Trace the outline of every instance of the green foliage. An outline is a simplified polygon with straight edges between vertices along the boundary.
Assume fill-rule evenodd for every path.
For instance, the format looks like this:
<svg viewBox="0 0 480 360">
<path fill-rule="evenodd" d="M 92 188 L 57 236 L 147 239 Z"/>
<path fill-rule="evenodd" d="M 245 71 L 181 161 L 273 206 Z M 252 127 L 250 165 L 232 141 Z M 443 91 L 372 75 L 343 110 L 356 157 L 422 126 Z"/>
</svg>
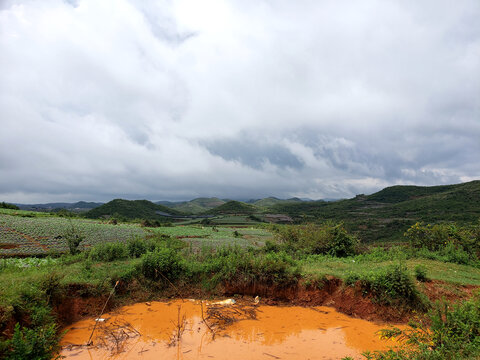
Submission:
<svg viewBox="0 0 480 360">
<path fill-rule="evenodd" d="M 415 277 L 418 281 L 425 282 L 429 280 L 427 276 L 427 270 L 425 266 L 423 265 L 417 265 L 414 269 Z"/>
<path fill-rule="evenodd" d="M 128 258 L 129 254 L 129 250 L 126 244 L 118 242 L 110 242 L 106 243 L 102 243 L 95 246 L 90 250 L 89 254 L 89 258 L 95 261 L 102 261 L 109 262 L 117 260 L 123 260 Z"/>
<path fill-rule="evenodd" d="M 480 300 L 478 296 L 461 304 L 452 305 L 451 309 L 447 303 L 437 304 L 429 313 L 427 319 L 412 322 L 409 329 L 403 330 L 396 328 L 382 331 L 382 338 L 398 338 L 404 345 L 398 349 L 363 354 L 366 359 L 373 360 L 395 360 L 399 359 L 432 360 L 477 359 L 480 355 Z"/>
<path fill-rule="evenodd" d="M 360 277 L 361 286 L 365 293 L 372 294 L 379 303 L 391 305 L 405 305 L 411 308 L 425 309 L 427 305 L 425 300 L 420 294 L 416 286 L 405 265 L 397 264 L 388 267 L 378 272 L 372 273 L 366 276 Z"/>
<path fill-rule="evenodd" d="M 70 220 L 70 226 L 68 230 L 64 233 L 62 237 L 66 240 L 71 255 L 73 255 L 79 253 L 79 252 L 78 248 L 80 244 L 85 238 L 85 237 L 79 230 L 75 228 L 74 224 Z"/>
<path fill-rule="evenodd" d="M 1 203 L 0 204 L 0 208 L 6 209 L 19 210 L 21 209 L 17 206 L 13 204 L 3 202 Z"/>
<path fill-rule="evenodd" d="M 160 242 L 156 239 L 145 239 L 136 237 L 131 239 L 127 243 L 127 247 L 129 256 L 133 258 L 137 258 L 148 252 L 152 252 L 153 251 L 160 246 Z M 183 247 L 183 242 L 182 245 Z"/>
<path fill-rule="evenodd" d="M 142 256 L 139 268 L 140 272 L 147 278 L 153 280 L 163 280 L 168 279 L 169 281 L 173 281 L 179 277 L 183 270 L 183 266 L 180 255 L 173 249 L 164 247 L 161 247 L 152 252 L 148 252 Z"/>
<path fill-rule="evenodd" d="M 416 249 L 425 249 L 429 251 L 435 251 L 446 259 L 446 261 L 462 264 L 466 264 L 479 259 L 480 251 L 480 233 L 479 226 L 461 227 L 451 224 L 424 225 L 420 223 L 416 223 L 406 231 L 405 235 L 409 241 L 410 247 Z"/>
<path fill-rule="evenodd" d="M 26 359 L 51 360 L 58 350 L 58 343 L 59 337 L 57 334 L 57 328 L 55 324 L 49 324 L 32 328 L 21 327 L 18 323 L 15 326 L 14 333 L 12 339 L 6 340 L 0 345 L 0 355 L 7 360 L 21 360 Z"/>
<path fill-rule="evenodd" d="M 345 257 L 355 254 L 359 243 L 355 236 L 348 233 L 342 224 L 335 225 L 329 224 L 317 225 L 311 224 L 300 226 L 287 226 L 280 228 L 276 238 L 279 244 L 279 248 L 292 252 L 297 252 L 303 254 L 326 254 L 337 257 Z"/>
<path fill-rule="evenodd" d="M 284 252 L 272 253 L 258 253 L 236 247 L 230 247 L 221 249 L 204 260 L 204 266 L 203 270 L 207 273 L 214 274 L 213 282 L 224 281 L 233 284 L 241 284 L 246 286 L 251 284 L 258 283 L 281 286 L 286 286 L 296 283 L 300 274 L 298 266 L 291 256 Z"/>
</svg>

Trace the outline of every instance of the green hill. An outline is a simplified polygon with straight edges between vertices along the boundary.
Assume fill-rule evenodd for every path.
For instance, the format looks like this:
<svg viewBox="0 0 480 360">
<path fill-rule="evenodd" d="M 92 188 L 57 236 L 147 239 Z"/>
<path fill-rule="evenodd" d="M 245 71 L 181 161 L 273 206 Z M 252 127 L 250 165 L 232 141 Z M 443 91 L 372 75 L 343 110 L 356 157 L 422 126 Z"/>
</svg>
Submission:
<svg viewBox="0 0 480 360">
<path fill-rule="evenodd" d="M 170 206 L 175 209 L 184 213 L 195 214 L 199 214 L 216 207 L 222 205 L 226 203 L 226 201 L 216 198 L 197 198 L 190 201 L 176 204 Z"/>
<path fill-rule="evenodd" d="M 253 205 L 260 207 L 270 207 L 278 204 L 289 203 L 296 203 L 301 202 L 303 201 L 297 198 L 285 199 L 280 199 L 273 197 L 269 197 L 267 198 L 261 199 L 254 202 Z"/>
<path fill-rule="evenodd" d="M 99 218 L 105 216 L 118 216 L 130 219 L 164 219 L 166 214 L 173 215 L 178 215 L 181 213 L 173 209 L 144 200 L 132 200 L 134 201 L 120 199 L 116 199 L 91 210 L 85 213 L 85 216 L 89 218 Z"/>
<path fill-rule="evenodd" d="M 357 232 L 362 239 L 368 241 L 401 239 L 404 231 L 417 221 L 428 223 L 441 222 L 456 222 L 460 224 L 476 223 L 480 218 L 480 180 L 454 185 L 428 187 L 410 186 L 397 186 L 389 187 L 371 195 L 359 195 L 355 198 L 333 202 L 318 201 L 273 205 L 268 211 L 287 214 L 299 221 L 327 221 L 344 222 L 349 230 Z"/>
<path fill-rule="evenodd" d="M 206 213 L 219 215 L 220 214 L 232 214 L 245 215 L 252 214 L 259 211 L 259 209 L 252 205 L 237 201 L 229 201 L 219 206 L 207 211 Z"/>
</svg>

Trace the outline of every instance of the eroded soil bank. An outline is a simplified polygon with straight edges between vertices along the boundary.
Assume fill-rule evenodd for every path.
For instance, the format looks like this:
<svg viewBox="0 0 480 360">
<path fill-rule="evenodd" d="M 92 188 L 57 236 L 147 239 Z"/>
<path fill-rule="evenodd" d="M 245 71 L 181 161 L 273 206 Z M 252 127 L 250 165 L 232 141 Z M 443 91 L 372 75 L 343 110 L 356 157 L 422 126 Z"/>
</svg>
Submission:
<svg viewBox="0 0 480 360">
<path fill-rule="evenodd" d="M 396 345 L 390 341 L 380 340 L 377 331 L 389 326 L 350 317 L 338 312 L 334 308 L 322 306 L 307 307 L 291 306 L 274 306 L 243 300 L 231 305 L 195 300 L 176 300 L 167 302 L 145 302 L 119 308 L 113 312 L 105 314 L 99 319 L 91 318 L 77 322 L 68 327 L 68 331 L 61 343 L 63 347 L 61 354 L 69 359 L 243 359 L 339 359 L 347 355 L 360 360 L 363 351 L 381 350 Z M 85 346 L 88 342 L 96 323 L 96 327 L 91 346 Z"/>
</svg>

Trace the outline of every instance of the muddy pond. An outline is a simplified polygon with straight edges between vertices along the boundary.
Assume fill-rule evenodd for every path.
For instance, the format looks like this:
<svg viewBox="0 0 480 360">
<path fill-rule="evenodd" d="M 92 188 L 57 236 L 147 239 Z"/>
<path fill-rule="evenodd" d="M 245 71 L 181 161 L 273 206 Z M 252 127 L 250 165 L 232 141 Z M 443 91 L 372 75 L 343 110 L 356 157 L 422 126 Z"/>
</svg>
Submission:
<svg viewBox="0 0 480 360">
<path fill-rule="evenodd" d="M 69 359 L 237 359 L 338 359 L 349 356 L 355 359 L 362 359 L 361 352 L 388 349 L 396 344 L 391 341 L 381 340 L 376 332 L 388 326 L 346 316 L 329 307 L 269 306 L 246 301 L 233 304 L 211 301 L 187 300 L 177 300 L 166 302 L 153 302 L 141 303 L 120 308 L 111 313 L 103 314 L 100 318 L 83 320 L 69 326 L 61 342 L 62 348 L 61 355 Z M 86 346 L 90 338 L 91 344 Z"/>
</svg>

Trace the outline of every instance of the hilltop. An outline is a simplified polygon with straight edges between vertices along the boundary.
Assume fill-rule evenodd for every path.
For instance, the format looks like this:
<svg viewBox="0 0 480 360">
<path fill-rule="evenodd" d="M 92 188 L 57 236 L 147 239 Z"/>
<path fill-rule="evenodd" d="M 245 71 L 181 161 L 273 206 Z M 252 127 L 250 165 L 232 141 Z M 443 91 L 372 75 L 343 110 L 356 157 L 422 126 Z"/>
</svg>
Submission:
<svg viewBox="0 0 480 360">
<path fill-rule="evenodd" d="M 186 214 L 198 214 L 203 213 L 209 210 L 226 203 L 226 201 L 215 197 L 210 198 L 197 198 L 189 201 L 177 202 L 160 201 L 155 203 L 166 206 L 172 209 L 174 209 Z"/>
<path fill-rule="evenodd" d="M 181 213 L 173 209 L 153 203 L 147 200 L 131 200 L 116 199 L 89 211 L 84 215 L 89 218 L 99 218 L 105 216 L 109 217 L 114 216 L 119 217 L 123 217 L 127 219 L 160 219 L 174 215 L 180 215 Z"/>
<path fill-rule="evenodd" d="M 206 213 L 218 215 L 223 214 L 230 214 L 247 215 L 259 212 L 260 209 L 253 205 L 244 203 L 239 201 L 233 201 L 233 200 L 225 203 L 206 212 Z"/>
</svg>

